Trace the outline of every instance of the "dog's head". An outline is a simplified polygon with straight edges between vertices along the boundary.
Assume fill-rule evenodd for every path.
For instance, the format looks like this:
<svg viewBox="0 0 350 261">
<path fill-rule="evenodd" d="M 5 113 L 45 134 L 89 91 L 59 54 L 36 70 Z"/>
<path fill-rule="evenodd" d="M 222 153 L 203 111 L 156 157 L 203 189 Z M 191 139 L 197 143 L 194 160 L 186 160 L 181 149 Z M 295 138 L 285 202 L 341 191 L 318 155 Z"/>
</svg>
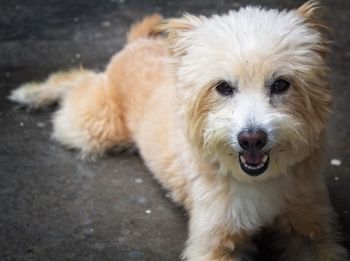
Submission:
<svg viewBox="0 0 350 261">
<path fill-rule="evenodd" d="M 170 49 L 175 61 L 178 95 L 181 106 L 181 116 L 184 120 L 188 138 L 200 155 L 205 156 L 207 160 L 217 163 L 225 173 L 232 173 L 237 179 L 246 181 L 261 180 L 286 173 L 288 168 L 307 157 L 315 148 L 319 147 L 329 113 L 331 100 L 328 78 L 328 69 L 325 62 L 325 55 L 327 51 L 326 43 L 319 29 L 322 25 L 316 19 L 318 5 L 314 2 L 308 2 L 297 9 L 288 11 L 268 10 L 256 7 L 245 7 L 222 16 L 216 15 L 209 18 L 186 15 L 182 18 L 169 20 L 162 26 L 169 34 Z"/>
</svg>

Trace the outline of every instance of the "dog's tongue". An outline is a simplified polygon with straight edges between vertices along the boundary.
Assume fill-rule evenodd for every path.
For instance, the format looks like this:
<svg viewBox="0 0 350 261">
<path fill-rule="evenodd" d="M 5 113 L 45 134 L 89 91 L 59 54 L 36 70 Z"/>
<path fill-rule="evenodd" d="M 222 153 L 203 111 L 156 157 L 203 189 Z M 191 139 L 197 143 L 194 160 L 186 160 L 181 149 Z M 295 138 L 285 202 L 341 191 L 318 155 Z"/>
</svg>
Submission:
<svg viewBox="0 0 350 261">
<path fill-rule="evenodd" d="M 247 163 L 251 165 L 251 164 L 255 164 L 257 165 L 261 164 L 264 156 L 264 154 L 260 153 L 246 153 L 244 154 L 244 158 L 245 158 Z"/>
</svg>

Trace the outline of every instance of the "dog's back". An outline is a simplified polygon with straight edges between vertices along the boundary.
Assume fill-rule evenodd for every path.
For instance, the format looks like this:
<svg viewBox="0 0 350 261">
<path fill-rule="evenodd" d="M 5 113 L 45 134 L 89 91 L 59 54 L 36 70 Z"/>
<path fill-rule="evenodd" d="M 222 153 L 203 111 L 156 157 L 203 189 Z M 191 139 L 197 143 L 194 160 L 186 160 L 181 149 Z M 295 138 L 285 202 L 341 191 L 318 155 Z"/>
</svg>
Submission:
<svg viewBox="0 0 350 261">
<path fill-rule="evenodd" d="M 33 108 L 40 108 L 60 101 L 61 106 L 53 118 L 54 129 L 53 136 L 59 142 L 68 147 L 80 150 L 83 157 L 100 155 L 117 145 L 121 146 L 132 141 L 131 135 L 138 129 L 137 123 L 147 108 L 147 100 L 165 78 L 164 69 L 165 63 L 164 57 L 167 53 L 164 40 L 156 35 L 156 28 L 162 20 L 160 15 L 156 14 L 147 17 L 140 22 L 134 25 L 128 33 L 128 43 L 124 49 L 112 58 L 105 72 L 101 73 L 96 73 L 90 70 L 80 69 L 75 69 L 65 72 L 58 72 L 50 75 L 46 81 L 28 83 L 24 84 L 12 92 L 9 99 Z"/>
</svg>

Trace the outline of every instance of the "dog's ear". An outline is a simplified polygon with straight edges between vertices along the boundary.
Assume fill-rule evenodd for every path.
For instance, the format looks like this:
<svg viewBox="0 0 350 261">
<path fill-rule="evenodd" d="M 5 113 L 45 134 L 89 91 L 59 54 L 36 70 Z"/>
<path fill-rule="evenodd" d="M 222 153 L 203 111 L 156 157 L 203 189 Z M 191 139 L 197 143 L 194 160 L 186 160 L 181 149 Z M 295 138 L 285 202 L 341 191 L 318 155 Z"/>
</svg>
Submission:
<svg viewBox="0 0 350 261">
<path fill-rule="evenodd" d="M 323 11 L 324 9 L 320 2 L 312 0 L 310 0 L 305 3 L 298 8 L 297 11 L 298 14 L 305 19 L 305 21 L 308 25 L 317 29 L 318 28 L 324 28 L 325 26 L 322 21 Z"/>
<path fill-rule="evenodd" d="M 181 56 L 187 54 L 187 48 L 190 43 L 191 32 L 197 29 L 203 22 L 206 18 L 203 16 L 197 16 L 186 14 L 180 18 L 166 19 L 159 25 L 157 29 L 161 32 L 167 33 L 167 37 L 169 44 L 169 48 L 172 55 L 177 56 Z"/>
<path fill-rule="evenodd" d="M 302 5 L 296 10 L 299 15 L 304 18 L 305 23 L 310 27 L 314 29 L 320 33 L 321 35 L 321 40 L 317 47 L 317 51 L 323 56 L 329 52 L 329 43 L 327 39 L 328 38 L 327 36 L 329 32 L 329 27 L 325 25 L 324 21 L 323 20 L 324 13 L 324 9 L 320 2 L 313 0 L 309 0 L 311 1 L 308 1 Z"/>
</svg>

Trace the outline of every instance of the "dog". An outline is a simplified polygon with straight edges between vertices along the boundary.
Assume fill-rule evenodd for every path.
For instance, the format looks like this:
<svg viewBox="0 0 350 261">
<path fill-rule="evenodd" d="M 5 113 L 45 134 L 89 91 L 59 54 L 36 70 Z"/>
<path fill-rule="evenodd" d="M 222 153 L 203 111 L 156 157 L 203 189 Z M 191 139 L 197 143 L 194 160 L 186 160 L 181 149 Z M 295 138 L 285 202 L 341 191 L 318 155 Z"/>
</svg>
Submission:
<svg viewBox="0 0 350 261">
<path fill-rule="evenodd" d="M 105 71 L 100 73 L 82 69 L 55 73 L 43 82 L 27 83 L 14 90 L 9 97 L 13 101 L 34 108 L 50 105 L 58 101 L 60 106 L 53 116 L 53 138 L 68 148 L 78 149 L 83 157 L 99 156 L 116 146 L 135 144 L 147 166 L 163 186 L 170 191 L 173 200 L 182 205 L 189 213 L 189 235 L 182 258 L 186 260 L 231 260 L 236 261 L 253 260 L 256 253 L 254 237 L 266 228 L 281 235 L 272 245 L 280 256 L 274 260 L 315 261 L 348 261 L 347 252 L 339 243 L 335 213 L 331 205 L 324 179 L 319 170 L 325 145 L 325 133 L 332 101 L 326 57 L 329 49 L 319 16 L 320 3 L 310 1 L 293 10 L 276 10 L 250 6 L 230 11 L 226 14 L 208 17 L 185 14 L 182 18 L 164 19 L 157 14 L 148 17 L 133 26 L 128 34 L 126 46 L 112 58 Z"/>
</svg>

